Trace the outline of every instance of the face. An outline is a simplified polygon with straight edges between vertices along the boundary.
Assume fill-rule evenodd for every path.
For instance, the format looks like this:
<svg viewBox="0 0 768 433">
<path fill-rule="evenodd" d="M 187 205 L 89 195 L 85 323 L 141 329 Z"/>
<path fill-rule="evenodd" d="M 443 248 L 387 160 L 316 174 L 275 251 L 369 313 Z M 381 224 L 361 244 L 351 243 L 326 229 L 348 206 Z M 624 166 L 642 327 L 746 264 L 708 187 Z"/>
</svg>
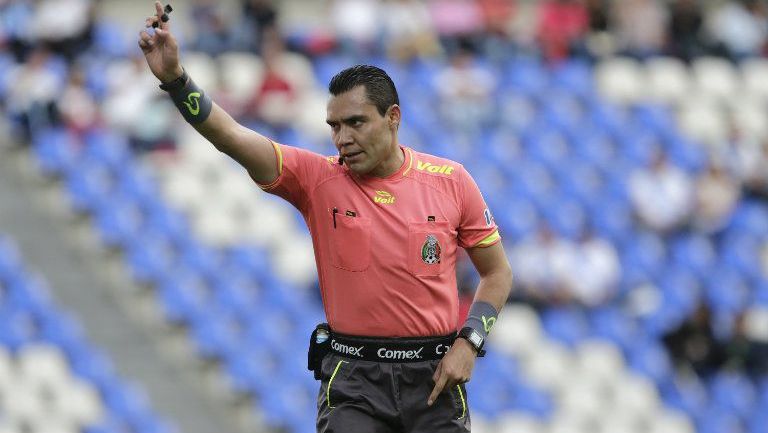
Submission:
<svg viewBox="0 0 768 433">
<path fill-rule="evenodd" d="M 367 98 L 364 86 L 358 86 L 349 91 L 332 97 L 327 104 L 327 122 L 331 128 L 333 142 L 347 166 L 357 174 L 383 177 L 398 171 L 402 162 L 402 155 L 399 151 L 397 139 L 397 130 L 400 120 L 400 108 L 395 104 L 382 116 L 374 105 Z"/>
</svg>

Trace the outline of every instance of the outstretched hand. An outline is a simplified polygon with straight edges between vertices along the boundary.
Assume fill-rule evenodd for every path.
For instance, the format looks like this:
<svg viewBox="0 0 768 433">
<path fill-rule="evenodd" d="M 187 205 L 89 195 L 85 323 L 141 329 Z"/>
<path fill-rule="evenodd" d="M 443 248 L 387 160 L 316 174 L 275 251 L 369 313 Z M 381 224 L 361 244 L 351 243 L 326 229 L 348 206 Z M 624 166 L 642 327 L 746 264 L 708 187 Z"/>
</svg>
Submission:
<svg viewBox="0 0 768 433">
<path fill-rule="evenodd" d="M 477 354 L 474 348 L 464 338 L 457 338 L 446 355 L 440 361 L 433 376 L 433 380 L 435 384 L 431 394 L 428 398 L 427 404 L 431 406 L 437 398 L 439 394 L 458 385 L 469 381 L 471 377 Z"/>
<path fill-rule="evenodd" d="M 170 21 L 163 22 L 161 18 L 164 12 L 162 4 L 158 1 L 155 1 L 156 15 L 151 16 L 146 19 L 145 24 L 146 28 L 139 33 L 140 38 L 138 43 L 145 57 L 149 67 L 153 74 L 162 82 L 167 83 L 177 78 L 183 74 L 179 59 L 179 52 L 178 45 L 176 40 L 170 31 Z M 147 30 L 153 26 L 157 21 L 158 25 L 151 36 Z"/>
</svg>

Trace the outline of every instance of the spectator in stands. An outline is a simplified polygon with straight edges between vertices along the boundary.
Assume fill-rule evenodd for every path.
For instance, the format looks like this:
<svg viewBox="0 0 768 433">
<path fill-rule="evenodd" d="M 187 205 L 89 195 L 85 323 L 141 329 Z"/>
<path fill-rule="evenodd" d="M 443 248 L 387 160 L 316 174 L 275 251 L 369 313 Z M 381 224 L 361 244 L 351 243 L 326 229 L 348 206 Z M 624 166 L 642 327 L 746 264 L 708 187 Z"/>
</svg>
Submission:
<svg viewBox="0 0 768 433">
<path fill-rule="evenodd" d="M 693 213 L 693 225 L 696 230 L 706 233 L 715 233 L 722 229 L 728 221 L 731 214 L 737 205 L 740 194 L 740 185 L 737 179 L 724 168 L 722 163 L 711 160 L 705 172 L 699 175 L 695 183 L 695 209 Z"/>
<path fill-rule="evenodd" d="M 640 59 L 645 59 L 660 54 L 666 42 L 667 12 L 662 5 L 659 0 L 623 0 L 614 3 L 613 27 L 619 47 L 619 52 Z"/>
<path fill-rule="evenodd" d="M 684 321 L 675 329 L 663 336 L 663 341 L 677 368 L 681 370 L 693 370 L 699 377 L 707 378 L 716 372 L 723 363 L 723 353 L 715 337 L 715 333 L 712 321 L 712 312 L 706 303 L 700 302 L 691 316 Z"/>
<path fill-rule="evenodd" d="M 484 20 L 485 34 L 482 44 L 482 51 L 485 57 L 492 61 L 505 61 L 520 50 L 512 36 L 514 21 L 517 15 L 518 7 L 516 0 L 477 0 L 483 15 Z"/>
<path fill-rule="evenodd" d="M 333 0 L 328 11 L 328 16 L 338 39 L 341 50 L 346 53 L 356 55 L 369 55 L 376 52 L 378 40 L 382 30 L 382 20 L 380 20 L 380 3 L 376 0 Z"/>
<path fill-rule="evenodd" d="M 727 2 L 714 10 L 708 18 L 708 29 L 719 49 L 722 53 L 735 61 L 759 55 L 764 48 L 768 29 L 764 4 L 758 0 L 736 0 Z"/>
<path fill-rule="evenodd" d="M 388 0 L 383 3 L 383 15 L 384 47 L 389 57 L 404 62 L 414 58 L 425 57 L 433 57 L 441 53 L 442 49 L 437 35 L 433 26 L 427 6 L 421 0 Z"/>
<path fill-rule="evenodd" d="M 585 40 L 589 27 L 589 18 L 587 9 L 581 0 L 548 0 L 541 3 L 538 10 L 538 18 L 537 37 L 544 58 L 551 61 L 557 61 L 565 58 L 575 52 L 583 53 L 585 45 Z"/>
<path fill-rule="evenodd" d="M 527 302 L 535 307 L 540 308 L 553 303 L 558 304 L 572 301 L 572 296 L 567 287 L 567 280 L 577 259 L 577 250 L 574 244 L 568 241 L 558 238 L 546 224 L 541 224 L 537 231 L 514 246 L 510 252 L 510 261 L 516 272 L 516 279 L 518 286 L 523 290 L 513 294 L 520 297 L 522 301 Z"/>
<path fill-rule="evenodd" d="M 693 183 L 686 172 L 670 163 L 663 151 L 657 150 L 650 167 L 632 172 L 629 185 L 630 189 L 630 197 L 637 215 L 641 223 L 654 230 L 664 233 L 669 233 L 681 228 L 689 222 L 693 205 Z"/>
<path fill-rule="evenodd" d="M 496 86 L 496 79 L 492 72 L 478 63 L 475 55 L 468 46 L 464 46 L 451 56 L 449 65 L 435 76 L 435 86 L 440 102 L 438 109 L 446 122 L 446 125 L 451 125 L 457 132 L 468 133 L 474 133 L 489 122 L 494 112 L 492 96 Z"/>
<path fill-rule="evenodd" d="M 765 169 L 768 164 L 768 139 L 761 142 L 744 135 L 736 123 L 731 123 L 727 144 L 717 156 L 728 163 L 730 171 L 740 180 L 745 194 L 760 197 L 768 198 L 768 173 Z"/>
<path fill-rule="evenodd" d="M 707 49 L 706 45 L 703 39 L 703 30 L 704 18 L 700 3 L 695 0 L 676 0 L 670 4 L 669 16 L 668 41 L 667 50 L 669 54 L 680 58 L 688 62 L 694 58 L 705 54 Z"/>
<path fill-rule="evenodd" d="M 11 118 L 18 122 L 21 128 L 21 138 L 25 141 L 32 137 L 33 132 L 56 123 L 57 117 L 55 102 L 62 84 L 60 78 L 49 68 L 50 52 L 43 48 L 36 48 L 31 53 L 27 61 L 12 68 L 5 78 L 8 91 L 6 99 L 6 107 Z"/>
<path fill-rule="evenodd" d="M 575 246 L 575 251 L 572 257 L 571 271 L 564 274 L 567 289 L 573 300 L 586 307 L 594 307 L 602 304 L 612 298 L 617 289 L 621 272 L 621 267 L 616 250 L 610 243 L 595 236 L 591 230 L 586 229 L 579 241 Z"/>
<path fill-rule="evenodd" d="M 287 74 L 282 62 L 282 58 L 285 53 L 283 43 L 280 36 L 277 32 L 266 33 L 262 50 L 262 57 L 264 65 L 264 76 L 252 99 L 245 107 L 244 116 L 262 121 L 278 129 L 289 127 L 292 121 L 296 120 L 297 112 L 298 89 L 295 84 Z"/>
<path fill-rule="evenodd" d="M 70 72 L 69 81 L 63 91 L 61 97 L 57 99 L 57 110 L 60 115 L 61 120 L 66 127 L 77 134 L 81 135 L 96 127 L 99 121 L 99 112 L 97 104 L 93 96 L 85 86 L 85 75 L 83 71 L 77 67 L 73 67 Z"/>
<path fill-rule="evenodd" d="M 585 4 L 588 18 L 588 33 L 586 39 L 586 47 L 589 54 L 592 58 L 601 58 L 613 54 L 616 42 L 614 37 L 610 30 L 610 21 L 608 0 L 586 0 Z"/>
<path fill-rule="evenodd" d="M 87 50 L 91 43 L 94 26 L 95 11 L 94 6 L 90 0 L 43 0 L 36 2 L 34 15 L 29 23 L 30 28 L 33 38 L 37 41 L 45 44 L 52 52 L 63 55 L 67 60 L 72 61 L 81 53 Z"/>
<path fill-rule="evenodd" d="M 218 3 L 213 0 L 197 0 L 192 7 L 191 14 L 194 31 L 194 39 L 192 45 L 192 50 L 204 52 L 212 56 L 215 56 L 221 53 L 238 48 L 231 24 L 225 17 Z"/>
<path fill-rule="evenodd" d="M 278 11 L 275 7 L 273 0 L 242 0 L 242 15 L 243 21 L 242 26 L 243 38 L 245 38 L 244 49 L 258 52 L 263 45 L 265 40 L 265 35 L 273 33 L 278 30 Z"/>
<path fill-rule="evenodd" d="M 133 57 L 129 61 L 112 64 L 106 71 L 108 93 L 102 105 L 102 111 L 104 119 L 107 125 L 127 135 L 133 149 L 140 152 L 161 148 L 173 147 L 175 142 L 173 138 L 174 108 L 162 94 L 158 94 L 153 86 L 155 82 L 142 57 Z"/>
<path fill-rule="evenodd" d="M 434 0 L 428 3 L 431 16 L 435 28 L 445 49 L 451 53 L 461 49 L 463 45 L 470 43 L 475 49 L 480 43 L 480 39 L 485 31 L 485 25 L 483 13 L 478 2 L 473 0 Z"/>
<path fill-rule="evenodd" d="M 31 51 L 34 40 L 29 24 L 34 13 L 32 2 L 18 1 L 12 1 L 10 2 L 1 2 L 0 17 L 2 24 L 0 27 L 0 47 L 5 47 L 12 53 L 16 61 L 20 62 L 27 58 L 28 53 Z"/>
<path fill-rule="evenodd" d="M 749 323 L 755 315 L 766 314 L 756 309 L 739 312 L 734 319 L 732 336 L 722 343 L 723 363 L 722 368 L 744 372 L 757 381 L 765 378 L 768 373 L 768 330 L 764 321 L 756 323 Z"/>
</svg>

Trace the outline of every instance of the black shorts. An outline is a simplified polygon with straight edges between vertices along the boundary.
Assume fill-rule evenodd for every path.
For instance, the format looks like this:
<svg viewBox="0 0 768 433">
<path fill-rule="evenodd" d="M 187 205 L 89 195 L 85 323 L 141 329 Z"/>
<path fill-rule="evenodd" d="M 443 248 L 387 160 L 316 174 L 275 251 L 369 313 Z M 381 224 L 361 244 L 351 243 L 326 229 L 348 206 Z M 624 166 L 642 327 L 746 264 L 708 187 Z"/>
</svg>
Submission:
<svg viewBox="0 0 768 433">
<path fill-rule="evenodd" d="M 322 360 L 321 375 L 321 384 L 318 399 L 317 433 L 465 433 L 471 431 L 471 427 L 466 390 L 463 384 L 444 390 L 430 407 L 426 404 L 434 386 L 432 378 L 439 361 L 435 359 L 412 362 L 381 362 L 359 359 L 331 352 Z"/>
</svg>

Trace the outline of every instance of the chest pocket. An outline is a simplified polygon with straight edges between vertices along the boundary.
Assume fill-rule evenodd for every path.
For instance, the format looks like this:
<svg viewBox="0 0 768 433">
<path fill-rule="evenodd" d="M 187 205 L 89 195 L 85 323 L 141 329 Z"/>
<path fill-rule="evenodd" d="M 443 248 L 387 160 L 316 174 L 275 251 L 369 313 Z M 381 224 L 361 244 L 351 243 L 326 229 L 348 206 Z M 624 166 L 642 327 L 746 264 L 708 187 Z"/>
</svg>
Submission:
<svg viewBox="0 0 768 433">
<path fill-rule="evenodd" d="M 421 222 L 409 224 L 408 257 L 409 268 L 411 273 L 416 276 L 437 276 L 442 274 L 446 267 L 446 249 L 448 245 L 450 233 L 450 229 L 449 222 L 445 221 L 439 222 Z"/>
<path fill-rule="evenodd" d="M 351 216 L 340 213 L 336 213 L 334 222 L 334 215 L 330 214 L 331 223 L 336 225 L 332 228 L 331 243 L 332 250 L 330 255 L 333 266 L 345 270 L 355 272 L 365 271 L 370 266 L 371 220 L 368 218 L 357 216 Z"/>
</svg>

